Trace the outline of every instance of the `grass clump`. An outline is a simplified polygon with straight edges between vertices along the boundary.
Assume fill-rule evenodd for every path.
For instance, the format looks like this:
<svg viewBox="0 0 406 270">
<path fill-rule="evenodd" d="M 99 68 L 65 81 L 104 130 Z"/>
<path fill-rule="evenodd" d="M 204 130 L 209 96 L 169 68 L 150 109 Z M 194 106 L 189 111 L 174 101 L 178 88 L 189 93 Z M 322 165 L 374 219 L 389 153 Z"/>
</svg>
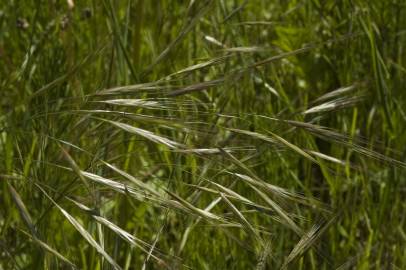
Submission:
<svg viewBox="0 0 406 270">
<path fill-rule="evenodd" d="M 4 1 L 0 7 L 0 238 L 0 269 L 402 269 L 406 268 L 405 177 L 406 114 L 405 109 L 405 50 L 406 5 L 398 0 L 342 1 L 151 1 L 138 0 L 66 1 L 35 2 Z"/>
</svg>

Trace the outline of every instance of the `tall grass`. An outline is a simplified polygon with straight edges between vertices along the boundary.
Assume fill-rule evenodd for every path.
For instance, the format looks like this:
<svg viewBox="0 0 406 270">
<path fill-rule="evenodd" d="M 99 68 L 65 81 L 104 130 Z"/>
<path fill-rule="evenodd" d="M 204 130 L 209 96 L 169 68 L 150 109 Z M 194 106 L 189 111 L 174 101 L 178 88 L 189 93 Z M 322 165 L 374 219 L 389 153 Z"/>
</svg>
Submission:
<svg viewBox="0 0 406 270">
<path fill-rule="evenodd" d="M 2 1 L 0 7 L 0 269 L 342 269 L 406 269 L 405 173 L 406 117 L 405 77 L 406 5 L 401 0 L 217 1 L 150 1 L 138 0 L 60 1 Z"/>
</svg>

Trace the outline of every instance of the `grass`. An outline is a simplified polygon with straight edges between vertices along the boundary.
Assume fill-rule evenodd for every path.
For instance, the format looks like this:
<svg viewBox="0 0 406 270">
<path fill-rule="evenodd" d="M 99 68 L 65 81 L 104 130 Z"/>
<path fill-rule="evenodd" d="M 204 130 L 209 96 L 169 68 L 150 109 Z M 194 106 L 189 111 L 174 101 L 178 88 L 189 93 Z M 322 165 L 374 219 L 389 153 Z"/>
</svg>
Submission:
<svg viewBox="0 0 406 270">
<path fill-rule="evenodd" d="M 401 0 L 285 1 L 150 1 L 138 0 L 60 1 L 4 1 L 0 7 L 0 269 L 329 269 L 406 269 L 405 173 L 406 163 L 406 97 L 403 88 L 406 82 L 405 49 L 406 5 Z"/>
</svg>

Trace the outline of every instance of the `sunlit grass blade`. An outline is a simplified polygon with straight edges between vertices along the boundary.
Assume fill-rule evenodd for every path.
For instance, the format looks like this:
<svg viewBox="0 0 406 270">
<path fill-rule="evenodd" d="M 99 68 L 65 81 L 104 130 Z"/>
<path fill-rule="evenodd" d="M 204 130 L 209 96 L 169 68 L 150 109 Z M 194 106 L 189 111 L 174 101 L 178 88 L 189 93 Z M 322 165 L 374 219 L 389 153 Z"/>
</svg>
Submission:
<svg viewBox="0 0 406 270">
<path fill-rule="evenodd" d="M 139 248 L 144 252 L 148 254 L 148 252 L 147 248 L 152 246 L 151 245 L 140 239 L 139 239 L 126 231 L 119 227 L 115 224 L 100 215 L 98 215 L 94 214 L 92 210 L 86 206 L 78 202 L 71 199 L 70 200 L 80 208 L 88 213 L 99 223 L 105 226 L 114 232 L 127 242 L 130 244 Z M 151 256 L 161 264 L 165 265 L 168 264 L 164 262 L 164 260 L 152 254 Z"/>
<path fill-rule="evenodd" d="M 355 105 L 357 103 L 363 99 L 360 97 L 353 97 L 347 98 L 343 97 L 345 98 L 340 98 L 326 102 L 322 104 L 312 107 L 303 112 L 303 114 L 310 114 L 326 112 L 337 110 L 343 108 L 344 108 Z"/>
<path fill-rule="evenodd" d="M 20 231 L 29 237 L 37 244 L 42 248 L 48 252 L 52 254 L 65 263 L 70 266 L 74 269 L 79 269 L 76 265 L 69 260 L 53 248 L 46 243 L 42 241 L 34 236 L 29 234 L 26 232 L 22 230 Z"/>
<path fill-rule="evenodd" d="M 296 258 L 302 254 L 308 248 L 309 248 L 316 238 L 318 232 L 320 228 L 319 226 L 315 225 L 307 232 L 306 232 L 291 252 L 282 266 L 281 269 L 286 269 L 289 263 L 290 263 Z"/>
<path fill-rule="evenodd" d="M 220 195 L 225 203 L 227 204 L 236 216 L 237 216 L 241 223 L 244 227 L 249 235 L 254 238 L 262 244 L 260 245 L 263 245 L 262 240 L 255 229 L 254 228 L 242 214 L 227 198 L 227 197 L 220 193 Z"/>
<path fill-rule="evenodd" d="M 167 146 L 167 147 L 176 149 L 177 148 L 185 148 L 185 147 L 182 143 L 175 142 L 169 139 L 155 134 L 150 131 L 135 127 L 124 123 L 113 121 L 107 120 L 103 120 L 113 125 L 130 133 L 136 134 L 145 138 L 153 142 Z"/>
<path fill-rule="evenodd" d="M 75 228 L 89 244 L 97 250 L 97 252 L 101 254 L 111 265 L 114 269 L 122 270 L 120 269 L 122 269 L 114 260 L 110 255 L 106 253 L 106 252 L 97 242 L 91 235 L 77 220 L 58 204 L 38 185 L 36 185 L 38 189 L 40 189 L 45 196 L 54 204 L 65 217 Z"/>
</svg>

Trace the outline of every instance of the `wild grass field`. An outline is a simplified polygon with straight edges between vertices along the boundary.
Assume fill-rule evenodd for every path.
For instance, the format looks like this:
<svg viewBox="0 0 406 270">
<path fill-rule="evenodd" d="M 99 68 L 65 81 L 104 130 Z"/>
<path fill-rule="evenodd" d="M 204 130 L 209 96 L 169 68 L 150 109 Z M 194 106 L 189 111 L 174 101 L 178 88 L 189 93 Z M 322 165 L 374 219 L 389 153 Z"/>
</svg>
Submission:
<svg viewBox="0 0 406 270">
<path fill-rule="evenodd" d="M 126 269 L 298 269 L 302 270 L 359 269 L 406 269 L 406 3 L 402 0 L 216 0 L 165 1 L 155 0 L 48 0 L 0 0 L 0 269 Z"/>
</svg>

